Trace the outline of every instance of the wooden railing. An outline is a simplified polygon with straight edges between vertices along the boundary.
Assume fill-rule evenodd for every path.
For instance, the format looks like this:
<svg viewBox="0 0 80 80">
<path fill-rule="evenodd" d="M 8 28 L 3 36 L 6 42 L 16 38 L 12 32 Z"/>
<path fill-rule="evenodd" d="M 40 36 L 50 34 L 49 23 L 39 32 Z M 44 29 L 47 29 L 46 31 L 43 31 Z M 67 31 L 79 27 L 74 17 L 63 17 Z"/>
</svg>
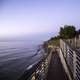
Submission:
<svg viewBox="0 0 80 80">
<path fill-rule="evenodd" d="M 69 44 L 64 40 L 60 40 L 60 47 L 64 57 L 69 68 L 72 75 L 72 79 L 75 80 L 80 80 L 80 52 L 75 49 L 74 47 Z"/>
<path fill-rule="evenodd" d="M 48 53 L 44 53 L 44 55 L 43 58 L 36 63 L 31 65 L 26 70 L 23 75 L 20 77 L 19 80 L 45 80 L 46 79 L 46 75 L 47 75 L 48 68 L 50 63 L 51 56 L 52 52 L 49 53 L 48 51 L 49 51 L 49 50 L 47 51 Z M 50 50 L 51 51 L 51 50 Z"/>
</svg>

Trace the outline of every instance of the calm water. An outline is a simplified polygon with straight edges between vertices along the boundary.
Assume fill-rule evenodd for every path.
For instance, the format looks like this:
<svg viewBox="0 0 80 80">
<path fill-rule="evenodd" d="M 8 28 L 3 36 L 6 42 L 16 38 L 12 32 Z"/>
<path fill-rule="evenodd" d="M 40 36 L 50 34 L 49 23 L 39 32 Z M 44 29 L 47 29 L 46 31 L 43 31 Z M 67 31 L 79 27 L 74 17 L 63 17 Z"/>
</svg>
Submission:
<svg viewBox="0 0 80 80">
<path fill-rule="evenodd" d="M 34 63 L 42 58 L 43 52 L 40 52 L 36 55 L 35 55 L 37 51 L 38 47 L 38 45 L 34 45 L 28 44 L 25 42 L 0 42 L 0 80 L 16 80 L 22 75 L 29 65 L 30 65 Z"/>
</svg>

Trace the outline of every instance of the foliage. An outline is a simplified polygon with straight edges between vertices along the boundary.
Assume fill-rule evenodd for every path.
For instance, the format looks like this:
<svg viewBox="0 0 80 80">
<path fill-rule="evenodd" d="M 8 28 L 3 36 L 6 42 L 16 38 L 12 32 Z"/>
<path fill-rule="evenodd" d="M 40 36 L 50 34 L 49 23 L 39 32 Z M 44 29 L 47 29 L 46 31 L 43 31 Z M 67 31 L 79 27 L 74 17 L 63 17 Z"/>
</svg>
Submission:
<svg viewBox="0 0 80 80">
<path fill-rule="evenodd" d="M 76 33 L 76 30 L 74 26 L 65 25 L 63 29 L 61 26 L 60 30 L 59 35 L 60 33 L 60 37 L 66 39 L 70 39 L 74 37 L 75 37 Z"/>
<path fill-rule="evenodd" d="M 76 36 L 79 37 L 80 33 L 80 29 L 76 31 Z"/>
<path fill-rule="evenodd" d="M 50 40 L 49 44 L 55 46 L 59 46 L 59 39 L 53 39 L 55 40 Z"/>
<path fill-rule="evenodd" d="M 76 37 L 74 36 L 79 36 L 80 32 L 80 29 L 76 31 L 76 30 L 75 26 L 73 26 L 65 25 L 65 26 L 60 28 L 60 30 L 59 35 L 55 36 L 56 37 L 51 37 L 49 40 L 44 42 L 43 46 L 46 52 L 50 51 L 49 50 L 48 46 L 50 45 L 55 46 L 59 46 L 60 44 L 59 39 L 61 38 L 66 39 L 70 39 Z"/>
</svg>

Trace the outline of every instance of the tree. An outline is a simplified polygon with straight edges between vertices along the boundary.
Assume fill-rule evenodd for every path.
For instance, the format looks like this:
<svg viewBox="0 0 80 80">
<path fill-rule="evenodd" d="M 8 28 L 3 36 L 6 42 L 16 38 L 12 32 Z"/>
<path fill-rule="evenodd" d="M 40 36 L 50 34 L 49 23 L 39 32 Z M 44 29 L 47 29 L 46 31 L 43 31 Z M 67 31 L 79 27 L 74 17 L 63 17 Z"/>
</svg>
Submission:
<svg viewBox="0 0 80 80">
<path fill-rule="evenodd" d="M 80 33 L 80 29 L 76 31 L 76 36 L 79 37 Z"/>
<path fill-rule="evenodd" d="M 78 36 L 80 33 L 80 28 L 77 32 Z"/>
<path fill-rule="evenodd" d="M 61 26 L 60 31 L 59 33 L 61 38 L 67 39 L 71 38 L 70 39 L 74 37 L 75 37 L 76 33 L 76 30 L 74 26 L 65 25 L 63 29 Z"/>
<path fill-rule="evenodd" d="M 64 36 L 64 34 L 63 30 L 64 30 L 61 26 L 60 31 L 59 33 L 61 38 L 65 37 Z"/>
</svg>

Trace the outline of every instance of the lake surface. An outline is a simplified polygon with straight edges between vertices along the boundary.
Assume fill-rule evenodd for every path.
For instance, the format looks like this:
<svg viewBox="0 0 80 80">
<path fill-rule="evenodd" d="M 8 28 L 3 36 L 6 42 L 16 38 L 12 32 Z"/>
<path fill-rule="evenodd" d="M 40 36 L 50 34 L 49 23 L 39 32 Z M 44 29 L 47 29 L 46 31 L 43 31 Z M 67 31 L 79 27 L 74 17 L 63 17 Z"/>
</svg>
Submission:
<svg viewBox="0 0 80 80">
<path fill-rule="evenodd" d="M 26 70 L 28 66 L 35 63 L 41 59 L 43 55 L 43 54 L 44 53 L 42 49 L 40 53 L 40 50 L 37 55 L 35 55 L 38 49 L 38 45 L 35 45 L 29 44 L 25 42 L 0 42 L 0 80 L 16 80 L 22 76 L 22 75 Z"/>
</svg>

